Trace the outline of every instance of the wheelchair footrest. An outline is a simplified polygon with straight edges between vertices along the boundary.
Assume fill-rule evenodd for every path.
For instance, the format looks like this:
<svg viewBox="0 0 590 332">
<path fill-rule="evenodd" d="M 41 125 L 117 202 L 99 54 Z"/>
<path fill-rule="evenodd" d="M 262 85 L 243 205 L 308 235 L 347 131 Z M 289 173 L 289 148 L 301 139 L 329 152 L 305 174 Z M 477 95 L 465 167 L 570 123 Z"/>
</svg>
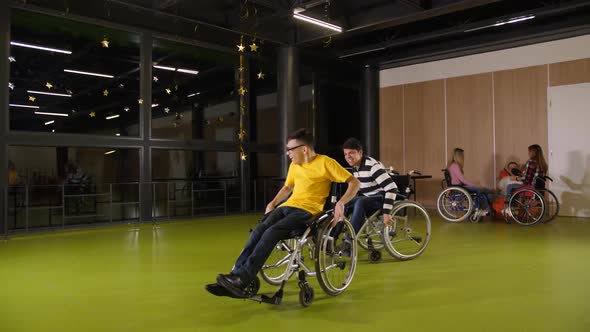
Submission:
<svg viewBox="0 0 590 332">
<path fill-rule="evenodd" d="M 251 300 L 261 303 L 266 303 L 270 304 L 279 305 L 282 303 L 283 291 L 282 289 L 278 291 L 271 297 L 270 297 L 264 294 L 257 296 L 250 297 L 250 301 Z"/>
</svg>

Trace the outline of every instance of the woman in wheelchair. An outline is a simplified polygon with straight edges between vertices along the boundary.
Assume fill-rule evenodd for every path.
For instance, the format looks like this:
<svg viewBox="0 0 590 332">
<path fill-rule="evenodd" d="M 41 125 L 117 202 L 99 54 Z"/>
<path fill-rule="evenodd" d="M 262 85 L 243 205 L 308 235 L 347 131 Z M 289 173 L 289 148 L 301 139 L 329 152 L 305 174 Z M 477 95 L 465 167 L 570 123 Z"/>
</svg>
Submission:
<svg viewBox="0 0 590 332">
<path fill-rule="evenodd" d="M 228 296 L 238 298 L 247 298 L 253 295 L 247 290 L 279 241 L 291 238 L 293 233 L 307 230 L 307 221 L 322 211 L 324 203 L 330 192 L 332 182 L 342 183 L 346 182 L 348 187 L 345 193 L 335 205 L 333 226 L 342 219 L 345 205 L 355 196 L 360 185 L 358 180 L 347 171 L 336 161 L 326 156 L 318 154 L 314 151 L 312 134 L 307 129 L 299 129 L 288 137 L 286 153 L 291 160 L 285 184 L 266 208 L 267 217 L 253 230 L 242 251 L 236 261 L 231 273 L 217 275 L 217 283 L 205 285 L 205 289 L 212 294 L 219 296 Z M 288 200 L 277 207 L 284 199 Z"/>
<path fill-rule="evenodd" d="M 358 234 L 367 217 L 382 208 L 383 222 L 389 226 L 392 222 L 391 211 L 398 189 L 395 183 L 381 162 L 371 157 L 364 154 L 361 142 L 355 138 L 349 138 L 344 143 L 342 147 L 345 160 L 353 168 L 353 174 L 360 182 L 359 195 L 351 200 L 346 206 L 347 214 L 351 213 L 351 217 L 350 221 L 356 233 Z"/>
<path fill-rule="evenodd" d="M 486 207 L 481 206 L 479 211 L 475 211 L 474 219 L 477 219 L 486 215 L 489 214 L 490 203 L 489 199 L 487 195 L 488 189 L 478 187 L 475 183 L 465 178 L 463 170 L 464 166 L 464 150 L 460 148 L 455 148 L 453 152 L 452 158 L 447 168 L 447 170 L 450 176 L 451 185 L 456 186 L 462 186 L 468 191 L 477 195 L 483 195 L 484 201 L 487 205 Z"/>
<path fill-rule="evenodd" d="M 508 202 L 513 192 L 517 189 L 523 186 L 534 186 L 534 189 L 544 189 L 545 184 L 542 179 L 547 173 L 548 168 L 541 146 L 534 144 L 528 147 L 528 154 L 529 158 L 524 167 L 524 171 L 522 176 L 512 175 L 511 179 L 515 181 L 520 181 L 523 183 L 514 183 L 507 186 L 506 190 L 505 205 Z M 536 179 L 540 179 L 534 183 L 532 182 Z"/>
</svg>

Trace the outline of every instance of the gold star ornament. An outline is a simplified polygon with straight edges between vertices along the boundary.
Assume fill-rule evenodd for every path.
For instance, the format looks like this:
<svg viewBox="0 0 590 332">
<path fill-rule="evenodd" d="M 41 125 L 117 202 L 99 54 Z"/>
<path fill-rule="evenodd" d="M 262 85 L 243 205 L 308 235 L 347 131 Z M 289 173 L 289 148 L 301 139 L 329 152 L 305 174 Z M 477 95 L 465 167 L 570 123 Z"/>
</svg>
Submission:
<svg viewBox="0 0 590 332">
<path fill-rule="evenodd" d="M 258 48 L 258 46 L 254 41 L 250 46 L 249 44 L 251 52 L 257 52 Z"/>
<path fill-rule="evenodd" d="M 29 101 L 34 102 L 35 102 L 36 98 L 37 97 L 31 96 L 29 96 L 28 99 Z"/>
<path fill-rule="evenodd" d="M 238 45 L 237 46 L 239 52 L 243 52 L 245 48 L 243 44 L 241 43 Z"/>
<path fill-rule="evenodd" d="M 171 93 L 171 89 L 168 88 L 166 89 L 165 90 L 168 95 L 172 94 Z"/>
<path fill-rule="evenodd" d="M 257 75 L 257 78 L 260 79 L 264 79 L 265 75 L 261 70 Z"/>
<path fill-rule="evenodd" d="M 109 91 L 105 89 L 102 93 L 104 97 L 105 96 L 106 97 L 107 95 L 108 97 Z"/>
<path fill-rule="evenodd" d="M 53 86 L 50 82 L 46 82 L 45 86 L 49 89 L 53 88 Z"/>
<path fill-rule="evenodd" d="M 143 104 L 144 100 L 143 102 L 143 99 L 138 99 L 138 104 Z"/>
<path fill-rule="evenodd" d="M 243 130 L 238 134 L 238 137 L 240 141 L 244 140 L 245 134 Z"/>
<path fill-rule="evenodd" d="M 104 48 L 108 48 L 109 46 L 109 42 L 107 38 L 105 36 L 101 42 L 102 47 Z"/>
<path fill-rule="evenodd" d="M 242 87 L 241 86 L 238 90 L 238 93 L 242 96 L 244 96 L 247 91 L 247 90 Z"/>
<path fill-rule="evenodd" d="M 247 159 L 247 155 L 243 152 L 241 152 L 241 160 L 244 161 Z"/>
<path fill-rule="evenodd" d="M 91 118 L 93 118 L 97 115 L 96 114 L 93 110 L 93 112 L 89 112 L 91 113 L 89 114 Z"/>
</svg>

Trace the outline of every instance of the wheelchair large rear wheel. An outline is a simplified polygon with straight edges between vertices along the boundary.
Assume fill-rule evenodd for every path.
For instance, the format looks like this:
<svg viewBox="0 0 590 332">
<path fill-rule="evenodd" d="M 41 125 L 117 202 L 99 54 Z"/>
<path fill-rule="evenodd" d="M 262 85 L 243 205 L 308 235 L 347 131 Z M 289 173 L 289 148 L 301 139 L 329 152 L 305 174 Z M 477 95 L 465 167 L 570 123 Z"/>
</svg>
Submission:
<svg viewBox="0 0 590 332">
<path fill-rule="evenodd" d="M 529 189 L 522 189 L 515 192 L 510 199 L 508 209 L 510 216 L 519 224 L 528 226 L 533 225 L 540 221 L 542 219 L 544 212 L 544 202 L 542 197 L 537 191 Z"/>
<path fill-rule="evenodd" d="M 377 215 L 369 216 L 357 235 L 357 239 L 361 247 L 366 250 L 369 250 L 369 238 L 372 245 L 372 249 L 379 250 L 383 248 L 384 246 L 382 234 L 383 232 L 383 223 L 382 216 L 380 213 Z"/>
<path fill-rule="evenodd" d="M 400 260 L 410 260 L 420 255 L 426 248 L 429 242 L 431 234 L 431 221 L 428 213 L 424 207 L 417 203 L 412 201 L 406 201 L 395 204 L 391 213 L 394 224 L 386 226 L 383 235 L 386 250 L 393 256 Z"/>
<path fill-rule="evenodd" d="M 466 219 L 472 212 L 474 207 L 472 195 L 464 188 L 452 186 L 442 191 L 437 200 L 437 208 L 440 215 L 446 220 L 450 222 L 460 222 Z"/>
<path fill-rule="evenodd" d="M 281 285 L 282 281 L 288 279 L 293 272 L 287 270 L 289 266 L 289 261 L 294 252 L 295 246 L 295 239 L 288 239 L 279 241 L 264 264 L 260 272 L 260 276 L 268 283 L 275 286 Z M 285 278 L 285 273 L 289 273 L 290 275 Z"/>
<path fill-rule="evenodd" d="M 353 278 L 356 268 L 358 247 L 354 230 L 351 224 L 346 221 L 342 221 L 343 226 L 330 227 L 332 217 L 329 217 L 320 231 L 317 238 L 315 269 L 319 284 L 326 293 L 333 296 L 341 294 L 350 284 Z"/>
<path fill-rule="evenodd" d="M 543 196 L 544 202 L 544 206 L 545 210 L 541 222 L 545 223 L 551 221 L 558 215 L 560 207 L 559 202 L 556 196 L 552 191 L 548 190 L 540 190 L 539 193 Z"/>
</svg>

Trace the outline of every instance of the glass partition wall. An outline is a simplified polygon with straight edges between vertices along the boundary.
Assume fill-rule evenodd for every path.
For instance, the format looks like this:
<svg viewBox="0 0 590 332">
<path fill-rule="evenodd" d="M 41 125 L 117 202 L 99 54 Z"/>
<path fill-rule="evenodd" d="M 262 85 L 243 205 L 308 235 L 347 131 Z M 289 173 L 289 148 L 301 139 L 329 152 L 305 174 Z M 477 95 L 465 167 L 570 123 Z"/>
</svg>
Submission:
<svg viewBox="0 0 590 332">
<path fill-rule="evenodd" d="M 231 213 L 262 207 L 263 184 L 258 178 L 273 177 L 279 156 L 269 151 L 268 146 L 276 144 L 277 133 L 259 123 L 251 127 L 264 129 L 250 134 L 250 157 L 247 163 L 239 160 L 237 136 L 239 121 L 236 75 L 238 58 L 233 48 L 214 49 L 120 26 L 115 27 L 12 8 L 10 14 L 8 58 L 0 60 L 9 62 L 8 88 L 7 127 L 7 139 L 2 144 L 6 152 L 8 167 L 5 210 L 7 217 L 0 234 L 31 229 L 123 221 L 132 222 L 142 220 L 142 204 L 149 204 L 152 218 L 169 218 Z M 276 75 L 269 73 L 266 80 L 247 87 L 260 102 L 259 117 L 276 117 Z M 250 171 L 251 180 L 241 179 L 243 169 L 261 165 L 259 171 Z M 243 202 L 243 191 L 253 192 L 251 198 L 258 203 Z M 255 107 L 249 121 L 257 121 Z M 258 145 L 267 146 L 261 153 L 256 151 Z"/>
</svg>

